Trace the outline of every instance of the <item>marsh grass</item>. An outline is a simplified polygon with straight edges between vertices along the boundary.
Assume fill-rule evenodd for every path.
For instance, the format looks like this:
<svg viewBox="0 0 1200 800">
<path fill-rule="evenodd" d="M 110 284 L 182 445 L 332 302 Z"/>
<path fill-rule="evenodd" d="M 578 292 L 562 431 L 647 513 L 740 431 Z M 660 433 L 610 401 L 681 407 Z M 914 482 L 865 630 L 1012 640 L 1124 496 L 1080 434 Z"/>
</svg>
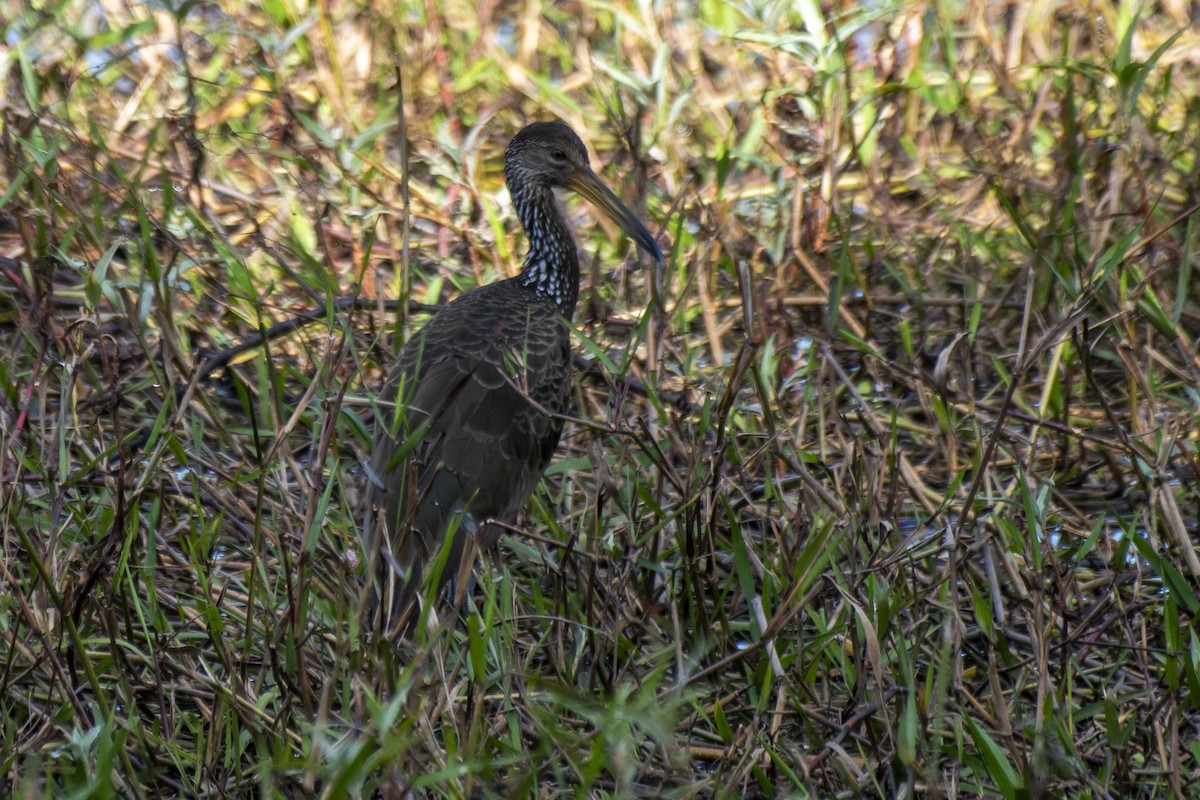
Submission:
<svg viewBox="0 0 1200 800">
<path fill-rule="evenodd" d="M 1200 517 L 1200 293 L 1197 289 L 1200 41 L 1184 4 L 816 4 L 499 4 L 160 5 L 61 2 L 2 6 L 0 234 L 0 794 L 17 796 L 626 797 L 1187 797 L 1200 778 L 1200 564 L 1194 548 Z M 597 168 L 669 246 L 667 269 L 658 281 L 615 230 L 568 202 L 585 257 L 585 285 L 573 332 L 579 364 L 574 420 L 524 519 L 486 561 L 466 614 L 426 622 L 398 649 L 363 637 L 358 511 L 377 388 L 391 353 L 431 309 L 469 287 L 515 273 L 524 247 L 499 176 L 504 144 L 527 121 L 551 116 L 570 122 L 594 148 Z"/>
</svg>

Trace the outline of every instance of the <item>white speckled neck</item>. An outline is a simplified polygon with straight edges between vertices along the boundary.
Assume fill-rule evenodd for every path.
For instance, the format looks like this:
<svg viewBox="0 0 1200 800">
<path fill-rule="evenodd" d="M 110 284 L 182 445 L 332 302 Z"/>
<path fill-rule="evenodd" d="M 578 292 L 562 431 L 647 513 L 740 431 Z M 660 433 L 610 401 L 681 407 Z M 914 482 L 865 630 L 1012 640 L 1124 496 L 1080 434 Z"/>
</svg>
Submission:
<svg viewBox="0 0 1200 800">
<path fill-rule="evenodd" d="M 564 316 L 571 319 L 577 302 L 579 283 L 579 265 L 575 242 L 551 188 L 520 186 L 514 190 L 510 185 L 515 209 L 529 240 L 529 247 L 518 282 L 555 303 Z"/>
</svg>

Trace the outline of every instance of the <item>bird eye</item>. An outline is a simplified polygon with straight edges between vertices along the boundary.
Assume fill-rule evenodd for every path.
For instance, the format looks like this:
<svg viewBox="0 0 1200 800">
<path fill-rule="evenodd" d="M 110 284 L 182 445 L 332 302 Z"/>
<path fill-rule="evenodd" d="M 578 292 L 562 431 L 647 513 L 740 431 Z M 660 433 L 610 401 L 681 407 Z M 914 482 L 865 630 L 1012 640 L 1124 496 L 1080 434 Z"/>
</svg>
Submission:
<svg viewBox="0 0 1200 800">
<path fill-rule="evenodd" d="M 551 156 L 553 160 L 558 161 L 562 161 L 566 160 L 566 155 L 564 151 L 560 149 L 555 149 L 551 151 Z"/>
</svg>

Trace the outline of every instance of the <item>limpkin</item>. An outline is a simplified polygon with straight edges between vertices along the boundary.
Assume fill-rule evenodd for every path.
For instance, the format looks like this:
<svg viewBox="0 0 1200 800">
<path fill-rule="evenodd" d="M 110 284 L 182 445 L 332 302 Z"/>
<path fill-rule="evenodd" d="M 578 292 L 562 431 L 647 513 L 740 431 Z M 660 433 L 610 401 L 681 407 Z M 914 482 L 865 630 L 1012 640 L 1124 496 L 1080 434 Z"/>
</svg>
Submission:
<svg viewBox="0 0 1200 800">
<path fill-rule="evenodd" d="M 453 579 L 460 595 L 474 564 L 474 552 L 492 547 L 503 529 L 494 522 L 514 523 L 557 447 L 570 401 L 571 357 L 567 321 L 573 317 L 579 290 L 579 264 L 573 235 L 558 206 L 554 189 L 574 189 L 610 217 L 661 266 L 664 256 L 651 233 L 592 171 L 584 144 L 566 124 L 541 121 L 520 130 L 506 149 L 504 174 L 514 207 L 529 244 L 519 275 L 470 290 L 438 311 L 403 347 L 382 391 L 375 428 L 371 472 L 365 499 L 364 550 L 373 581 L 373 630 L 392 637 L 411 627 L 424 574 L 445 551 L 437 592 L 442 593 Z"/>
</svg>

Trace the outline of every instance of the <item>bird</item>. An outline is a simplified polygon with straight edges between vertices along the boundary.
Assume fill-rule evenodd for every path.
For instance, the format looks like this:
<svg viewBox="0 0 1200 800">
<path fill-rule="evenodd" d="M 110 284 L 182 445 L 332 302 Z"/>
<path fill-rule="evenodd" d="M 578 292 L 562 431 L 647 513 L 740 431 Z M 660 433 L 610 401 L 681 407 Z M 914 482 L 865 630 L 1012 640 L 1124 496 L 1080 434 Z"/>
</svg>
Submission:
<svg viewBox="0 0 1200 800">
<path fill-rule="evenodd" d="M 469 290 L 437 311 L 402 348 L 386 378 L 377 407 L 362 529 L 364 556 L 371 585 L 370 630 L 389 639 L 401 638 L 415 625 L 422 583 L 439 570 L 436 597 L 454 593 L 453 606 L 461 603 L 472 580 L 476 554 L 494 546 L 505 524 L 514 524 L 556 450 L 571 400 L 571 354 L 568 325 L 578 302 L 580 269 L 574 236 L 558 204 L 556 190 L 574 190 L 607 215 L 662 268 L 664 255 L 654 236 L 592 170 L 585 145 L 570 127 L 559 121 L 529 123 L 512 138 L 505 152 L 504 173 L 512 204 L 529 244 L 518 275 Z"/>
</svg>

